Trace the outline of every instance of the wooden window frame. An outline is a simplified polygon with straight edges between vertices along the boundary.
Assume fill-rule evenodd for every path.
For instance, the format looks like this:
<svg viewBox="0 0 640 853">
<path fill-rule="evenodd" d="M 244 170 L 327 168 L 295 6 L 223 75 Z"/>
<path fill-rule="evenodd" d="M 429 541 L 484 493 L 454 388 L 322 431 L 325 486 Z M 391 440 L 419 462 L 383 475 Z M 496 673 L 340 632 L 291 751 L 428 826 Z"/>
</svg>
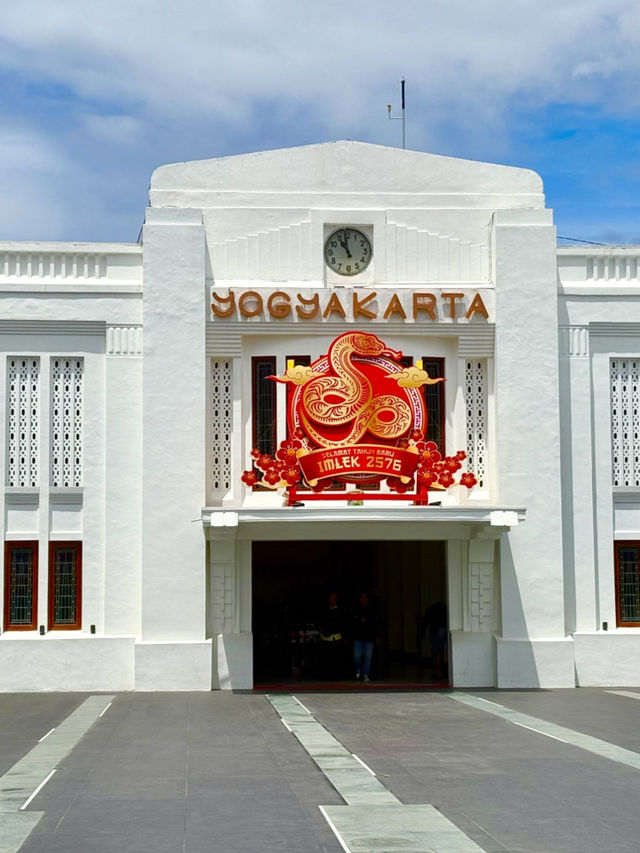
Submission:
<svg viewBox="0 0 640 853">
<path fill-rule="evenodd" d="M 48 598 L 48 630 L 80 630 L 82 621 L 82 542 L 77 540 L 69 541 L 49 541 Z M 54 621 L 55 613 L 55 553 L 57 548 L 63 548 L 76 551 L 76 587 L 75 591 L 76 599 L 76 622 L 59 624 Z"/>
<path fill-rule="evenodd" d="M 616 626 L 621 628 L 632 627 L 640 627 L 640 618 L 636 621 L 621 621 L 620 606 L 620 577 L 619 552 L 622 547 L 636 546 L 639 551 L 639 574 L 640 572 L 640 540 L 614 540 L 614 547 L 615 586 L 616 617 Z"/>
<path fill-rule="evenodd" d="M 423 393 L 425 404 L 425 409 L 427 409 L 427 388 L 435 389 L 438 393 L 439 399 L 440 416 L 439 421 L 439 429 L 442 439 L 438 449 L 442 456 L 446 456 L 446 425 L 445 402 L 445 382 L 441 382 L 433 386 L 424 386 Z M 437 375 L 446 379 L 445 370 L 445 359 L 441 357 L 423 356 L 422 359 L 425 370 L 428 362 L 435 362 L 439 364 L 439 374 Z"/>
<path fill-rule="evenodd" d="M 258 411 L 257 400 L 258 395 L 257 380 L 256 374 L 258 363 L 268 363 L 270 366 L 270 371 L 273 375 L 277 375 L 276 362 L 276 356 L 257 356 L 251 359 L 252 408 L 252 449 L 258 447 L 258 420 L 257 415 Z M 270 455 L 274 454 L 277 448 L 277 408 L 276 383 L 272 382 L 273 387 L 272 391 L 273 417 L 271 422 L 273 435 L 273 448 L 266 450 L 262 450 Z"/>
<path fill-rule="evenodd" d="M 38 550 L 39 544 L 37 540 L 26 540 L 24 541 L 5 541 L 5 547 L 4 556 L 5 560 L 4 569 L 4 631 L 29 631 L 37 629 L 38 615 Z M 31 587 L 32 605 L 31 612 L 32 620 L 28 625 L 15 625 L 11 623 L 11 553 L 14 548 L 31 548 L 33 553 L 33 562 Z"/>
</svg>

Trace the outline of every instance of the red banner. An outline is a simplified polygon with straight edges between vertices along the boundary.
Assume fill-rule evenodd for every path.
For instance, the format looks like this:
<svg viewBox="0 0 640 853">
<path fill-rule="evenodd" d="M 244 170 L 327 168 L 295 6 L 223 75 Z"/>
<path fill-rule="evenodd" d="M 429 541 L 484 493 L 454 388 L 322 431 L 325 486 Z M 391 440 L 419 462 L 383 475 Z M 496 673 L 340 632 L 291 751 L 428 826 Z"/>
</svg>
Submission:
<svg viewBox="0 0 640 853">
<path fill-rule="evenodd" d="M 318 481 L 326 478 L 347 477 L 353 474 L 374 476 L 397 477 L 408 483 L 414 473 L 419 459 L 417 453 L 396 447 L 380 445 L 361 444 L 319 449 L 299 456 L 298 461 L 305 479 L 310 486 L 314 486 Z"/>
</svg>

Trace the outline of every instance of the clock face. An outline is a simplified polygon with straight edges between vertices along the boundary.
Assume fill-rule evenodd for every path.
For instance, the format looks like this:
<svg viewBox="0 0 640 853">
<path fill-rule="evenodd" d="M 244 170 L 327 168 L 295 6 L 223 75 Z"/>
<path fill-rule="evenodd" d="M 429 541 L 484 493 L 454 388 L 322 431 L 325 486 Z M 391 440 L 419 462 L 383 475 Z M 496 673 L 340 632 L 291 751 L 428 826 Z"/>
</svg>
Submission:
<svg viewBox="0 0 640 853">
<path fill-rule="evenodd" d="M 327 266 L 338 274 L 346 276 L 354 276 L 364 271 L 369 264 L 372 254 L 371 243 L 366 235 L 357 229 L 348 227 L 342 227 L 333 232 L 325 241 L 324 256 Z"/>
</svg>

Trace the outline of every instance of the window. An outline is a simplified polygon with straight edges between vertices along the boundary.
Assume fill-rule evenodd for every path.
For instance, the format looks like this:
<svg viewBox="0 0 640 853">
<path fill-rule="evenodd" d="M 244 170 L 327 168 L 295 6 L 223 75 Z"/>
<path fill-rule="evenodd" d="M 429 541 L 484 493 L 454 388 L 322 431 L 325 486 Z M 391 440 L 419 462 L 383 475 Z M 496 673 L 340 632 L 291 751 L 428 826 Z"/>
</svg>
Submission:
<svg viewBox="0 0 640 853">
<path fill-rule="evenodd" d="M 640 627 L 640 541 L 619 541 L 614 543 L 615 551 L 616 610 L 617 625 L 621 627 Z"/>
<path fill-rule="evenodd" d="M 212 419 L 212 439 L 211 480 L 214 492 L 223 493 L 231 489 L 232 479 L 231 468 L 233 423 L 232 416 L 233 409 L 232 390 L 232 359 L 213 359 L 211 363 Z"/>
<path fill-rule="evenodd" d="M 83 471 L 83 381 L 84 361 L 80 358 L 56 358 L 51 360 L 51 405 L 50 409 L 51 423 L 51 485 L 57 487 L 78 487 L 82 485 Z"/>
<path fill-rule="evenodd" d="M 40 362 L 38 358 L 28 358 L 10 357 L 7 361 L 7 433 L 6 482 L 8 486 L 35 487 L 39 484 L 39 409 L 40 387 Z"/>
<path fill-rule="evenodd" d="M 23 542 L 5 542 L 5 549 L 4 620 L 4 630 L 35 630 L 37 623 L 37 607 L 38 543 L 33 540 Z"/>
<path fill-rule="evenodd" d="M 487 475 L 487 439 L 488 385 L 486 360 L 471 360 L 466 362 L 464 391 L 465 397 L 467 439 L 466 444 L 467 462 L 468 470 L 473 472 L 477 478 L 479 487 L 483 489 Z"/>
<path fill-rule="evenodd" d="M 639 415 L 640 359 L 623 359 L 611 359 L 610 365 L 612 461 L 612 478 L 614 486 L 633 487 L 640 487 L 640 419 Z"/>
<path fill-rule="evenodd" d="M 446 455 L 445 441 L 444 392 L 445 382 L 440 382 L 435 384 L 423 386 L 424 397 L 427 414 L 427 423 L 426 440 L 435 442 L 442 455 Z M 431 379 L 444 377 L 444 359 L 425 356 L 423 360 L 423 367 Z"/>
<path fill-rule="evenodd" d="M 72 629 L 81 629 L 81 598 L 82 546 L 80 542 L 51 542 L 49 546 L 48 625 L 49 630 Z"/>
<path fill-rule="evenodd" d="M 253 447 L 266 454 L 273 455 L 276 450 L 277 424 L 276 417 L 276 383 L 266 377 L 276 374 L 276 360 L 274 356 L 268 357 L 253 357 L 252 362 L 253 427 Z"/>
</svg>

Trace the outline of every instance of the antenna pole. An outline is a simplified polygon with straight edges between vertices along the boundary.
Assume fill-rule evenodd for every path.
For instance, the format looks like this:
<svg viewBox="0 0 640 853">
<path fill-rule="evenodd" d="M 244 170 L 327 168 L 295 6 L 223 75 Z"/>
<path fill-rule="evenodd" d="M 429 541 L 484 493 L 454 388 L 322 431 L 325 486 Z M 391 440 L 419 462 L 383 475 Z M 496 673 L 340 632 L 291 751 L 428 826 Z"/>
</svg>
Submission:
<svg viewBox="0 0 640 853">
<path fill-rule="evenodd" d="M 391 104 L 387 104 L 388 118 L 390 120 L 401 120 L 402 124 L 402 148 L 406 149 L 405 120 L 405 80 L 404 76 L 401 80 L 401 116 L 392 116 L 391 113 L 392 108 Z"/>
<path fill-rule="evenodd" d="M 402 121 L 402 148 L 405 149 L 406 147 L 405 124 L 405 78 L 403 77 L 401 81 L 401 99 Z"/>
</svg>

